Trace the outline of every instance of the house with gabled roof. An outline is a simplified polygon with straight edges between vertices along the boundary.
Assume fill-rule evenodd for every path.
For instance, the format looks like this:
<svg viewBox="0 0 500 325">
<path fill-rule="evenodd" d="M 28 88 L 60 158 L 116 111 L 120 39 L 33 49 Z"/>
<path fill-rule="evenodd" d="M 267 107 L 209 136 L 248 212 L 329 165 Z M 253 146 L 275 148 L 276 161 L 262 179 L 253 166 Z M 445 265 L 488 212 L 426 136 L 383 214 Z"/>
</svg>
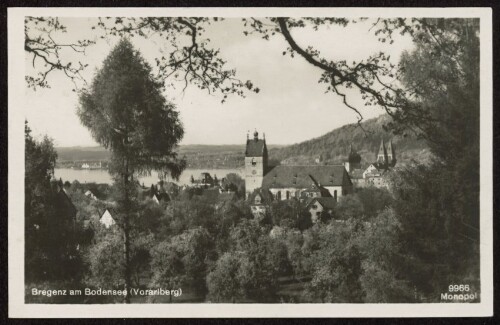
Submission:
<svg viewBox="0 0 500 325">
<path fill-rule="evenodd" d="M 261 188 L 255 190 L 250 194 L 247 200 L 250 206 L 252 214 L 256 217 L 261 217 L 265 215 L 269 208 L 274 198 L 271 192 Z"/>
<path fill-rule="evenodd" d="M 99 222 L 104 225 L 107 229 L 116 224 L 116 222 L 112 215 L 113 210 L 109 208 L 109 209 L 107 208 L 101 215 L 99 219 Z"/>
<path fill-rule="evenodd" d="M 322 214 L 325 213 L 332 214 L 337 203 L 336 199 L 332 197 L 316 197 L 308 199 L 305 205 L 311 216 L 311 221 L 314 223 L 318 222 Z"/>
</svg>

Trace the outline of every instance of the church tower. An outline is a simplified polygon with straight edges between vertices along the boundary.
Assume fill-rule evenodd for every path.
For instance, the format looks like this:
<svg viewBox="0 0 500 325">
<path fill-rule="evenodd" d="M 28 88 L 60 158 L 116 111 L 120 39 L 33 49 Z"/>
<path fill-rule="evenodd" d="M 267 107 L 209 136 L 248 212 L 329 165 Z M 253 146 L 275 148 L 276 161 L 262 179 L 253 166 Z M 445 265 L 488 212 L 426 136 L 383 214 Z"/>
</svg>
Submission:
<svg viewBox="0 0 500 325">
<path fill-rule="evenodd" d="M 261 139 L 259 139 L 259 135 L 257 131 L 255 131 L 251 140 L 247 134 L 247 139 L 245 155 L 245 170 L 244 174 L 246 191 L 247 197 L 256 189 L 262 186 L 263 179 L 268 167 L 268 155 L 265 136 Z"/>
<path fill-rule="evenodd" d="M 360 169 L 361 167 L 361 157 L 353 147 L 351 143 L 349 148 L 349 152 L 348 159 L 344 164 L 345 167 L 348 173 L 349 173 L 356 169 Z"/>
<path fill-rule="evenodd" d="M 390 167 L 394 167 L 396 163 L 396 157 L 394 148 L 392 144 L 392 139 L 389 143 L 387 147 L 386 147 L 384 142 L 383 139 L 382 139 L 377 157 L 377 164 L 381 167 L 385 168 Z"/>
<path fill-rule="evenodd" d="M 377 163 L 380 165 L 385 165 L 388 163 L 387 160 L 387 153 L 384 141 L 382 138 L 381 142 L 377 157 Z"/>
<path fill-rule="evenodd" d="M 387 148 L 387 158 L 388 164 L 389 166 L 394 167 L 396 163 L 396 158 L 395 151 L 392 144 L 392 140 L 391 140 Z"/>
</svg>

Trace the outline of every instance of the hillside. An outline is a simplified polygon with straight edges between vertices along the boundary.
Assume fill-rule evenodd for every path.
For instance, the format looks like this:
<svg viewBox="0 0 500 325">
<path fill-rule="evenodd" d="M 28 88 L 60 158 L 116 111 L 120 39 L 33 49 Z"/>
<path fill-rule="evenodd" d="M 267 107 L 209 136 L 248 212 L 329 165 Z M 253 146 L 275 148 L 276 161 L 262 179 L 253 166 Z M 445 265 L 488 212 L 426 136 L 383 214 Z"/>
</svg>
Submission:
<svg viewBox="0 0 500 325">
<path fill-rule="evenodd" d="M 75 161 L 91 161 L 108 160 L 110 157 L 110 152 L 105 149 L 101 147 L 59 147 L 55 148 L 57 152 L 58 156 L 58 162 Z"/>
<path fill-rule="evenodd" d="M 245 144 L 238 145 L 182 145 L 177 150 L 179 156 L 186 158 L 189 168 L 224 169 L 243 167 L 244 163 Z M 95 163 L 101 161 L 103 166 L 107 166 L 106 162 L 110 159 L 110 152 L 101 147 L 58 147 L 56 150 L 58 154 L 57 167 L 69 168 L 72 167 L 78 168 L 84 163 Z M 269 145 L 270 149 L 282 148 L 284 146 L 276 145 Z"/>
<path fill-rule="evenodd" d="M 366 165 L 374 161 L 380 145 L 381 139 L 385 141 L 392 140 L 397 155 L 398 163 L 405 163 L 413 159 L 424 161 L 428 159 L 430 154 L 428 149 L 424 142 L 413 137 L 409 136 L 405 138 L 399 136 L 395 136 L 384 131 L 383 125 L 389 121 L 388 115 L 381 115 L 380 117 L 364 121 L 362 124 L 367 133 L 355 124 L 346 125 L 330 132 L 320 137 L 282 148 L 270 150 L 269 154 L 272 159 L 279 161 L 283 164 L 310 164 L 314 163 L 315 159 L 320 156 L 323 163 L 341 163 L 345 161 L 349 152 L 349 147 L 352 143 L 353 148 L 358 151 L 362 158 L 362 164 Z"/>
<path fill-rule="evenodd" d="M 332 131 L 320 137 L 289 146 L 268 145 L 270 159 L 273 163 L 290 164 L 314 164 L 317 157 L 321 156 L 322 163 L 338 164 L 344 162 L 348 154 L 351 143 L 362 157 L 362 165 L 365 166 L 374 161 L 382 138 L 387 141 L 392 139 L 399 165 L 414 159 L 424 162 L 429 158 L 429 151 L 424 142 L 412 137 L 405 138 L 389 134 L 383 130 L 384 123 L 388 121 L 388 117 L 384 115 L 362 123 L 366 133 L 355 124 L 347 125 Z M 238 168 L 243 166 L 245 146 L 243 143 L 239 145 L 182 145 L 177 150 L 180 157 L 186 156 L 189 168 L 213 169 L 220 168 Z M 90 162 L 107 161 L 111 154 L 102 147 L 61 147 L 56 149 L 58 153 L 58 167 L 80 166 L 82 162 Z"/>
</svg>

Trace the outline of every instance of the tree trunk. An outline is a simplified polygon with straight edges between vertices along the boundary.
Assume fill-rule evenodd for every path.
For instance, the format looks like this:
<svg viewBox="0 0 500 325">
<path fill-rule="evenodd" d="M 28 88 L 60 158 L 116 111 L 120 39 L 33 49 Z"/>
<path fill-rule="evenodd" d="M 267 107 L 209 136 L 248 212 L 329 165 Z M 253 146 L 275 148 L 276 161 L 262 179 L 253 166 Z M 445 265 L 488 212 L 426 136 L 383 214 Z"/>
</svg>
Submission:
<svg viewBox="0 0 500 325">
<path fill-rule="evenodd" d="M 129 178 L 128 171 L 128 159 L 125 162 L 124 187 L 124 218 L 123 222 L 124 238 L 124 244 L 125 272 L 125 289 L 127 294 L 124 297 L 124 302 L 128 305 L 130 302 L 130 287 L 131 282 L 130 261 L 130 247 L 129 224 L 130 200 L 128 190 L 129 192 L 128 185 Z"/>
<path fill-rule="evenodd" d="M 125 289 L 127 293 L 124 298 L 125 298 L 125 303 L 130 303 L 130 282 L 131 284 L 130 277 L 130 256 L 129 249 L 130 251 L 129 236 L 128 213 L 127 211 L 124 216 L 124 244 L 125 266 Z"/>
</svg>

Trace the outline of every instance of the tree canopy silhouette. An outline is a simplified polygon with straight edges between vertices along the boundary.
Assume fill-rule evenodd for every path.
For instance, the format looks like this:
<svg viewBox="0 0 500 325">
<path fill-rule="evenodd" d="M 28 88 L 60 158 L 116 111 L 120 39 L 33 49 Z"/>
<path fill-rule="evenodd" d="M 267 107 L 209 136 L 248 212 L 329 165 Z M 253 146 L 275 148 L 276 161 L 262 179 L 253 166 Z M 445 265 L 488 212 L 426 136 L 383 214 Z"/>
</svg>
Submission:
<svg viewBox="0 0 500 325">
<path fill-rule="evenodd" d="M 174 106 L 166 100 L 162 93 L 162 87 L 152 76 L 150 67 L 127 39 L 122 39 L 105 60 L 103 66 L 97 73 L 89 89 L 83 90 L 80 94 L 80 105 L 78 109 L 78 115 L 83 125 L 89 128 L 95 140 L 112 152 L 109 171 L 114 178 L 117 195 L 116 200 L 118 204 L 119 221 L 124 237 L 125 289 L 130 288 L 130 219 L 136 211 L 135 206 L 137 194 L 135 180 L 138 175 L 157 170 L 161 178 L 169 174 L 177 180 L 187 163 L 178 157 L 174 150 L 183 136 L 183 129 Z M 125 301 L 128 302 L 128 294 Z"/>
</svg>

